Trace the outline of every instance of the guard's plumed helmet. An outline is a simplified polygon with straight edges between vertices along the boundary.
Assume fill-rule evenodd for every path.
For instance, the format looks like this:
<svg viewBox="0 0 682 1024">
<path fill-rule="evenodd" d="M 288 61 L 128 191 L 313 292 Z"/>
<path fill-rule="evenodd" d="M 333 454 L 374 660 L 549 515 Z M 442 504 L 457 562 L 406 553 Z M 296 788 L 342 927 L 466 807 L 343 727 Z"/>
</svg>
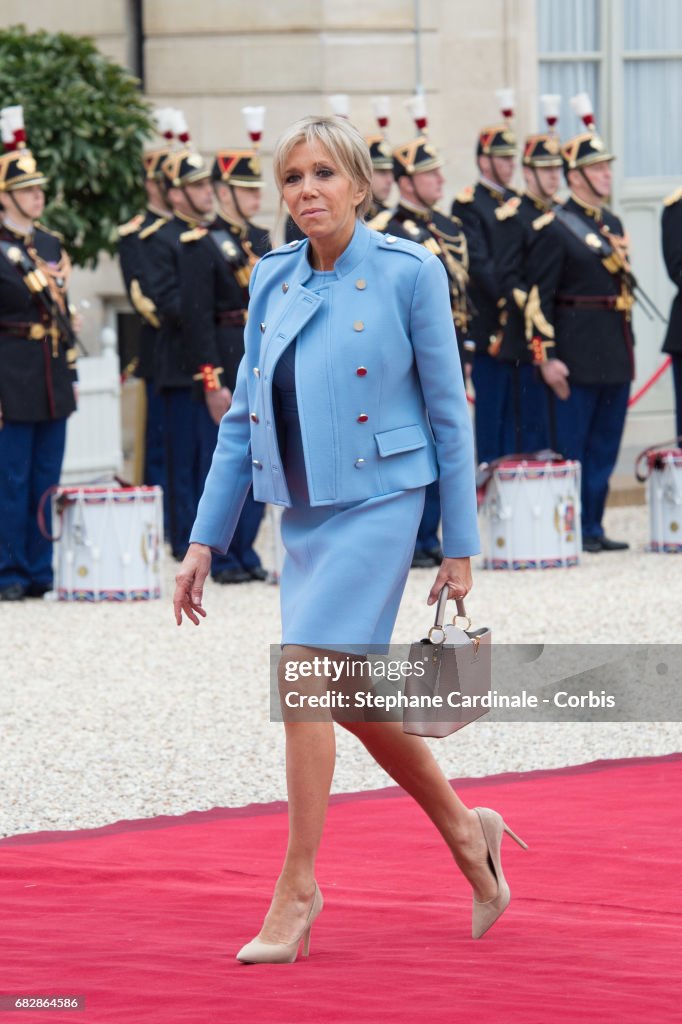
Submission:
<svg viewBox="0 0 682 1024">
<path fill-rule="evenodd" d="M 216 152 L 210 176 L 214 182 L 220 182 L 244 188 L 261 188 L 265 185 L 258 151 L 262 137 L 266 108 L 262 106 L 246 106 L 241 109 L 247 132 L 253 145 L 249 148 L 241 147 L 230 149 L 222 149 Z"/>
<path fill-rule="evenodd" d="M 428 138 L 428 115 L 424 95 L 418 94 L 405 102 L 412 114 L 418 134 L 416 138 L 394 148 L 393 153 L 393 171 L 396 181 L 403 176 L 411 177 L 416 174 L 441 168 L 444 162 L 438 151 Z"/>
<path fill-rule="evenodd" d="M 36 161 L 26 144 L 26 136 L 22 106 L 17 105 L 3 108 L 0 112 L 0 128 L 5 151 L 0 157 L 0 192 L 10 192 L 34 186 L 43 186 L 47 184 L 48 179 L 37 167 Z"/>
<path fill-rule="evenodd" d="M 609 152 L 605 144 L 597 133 L 592 104 L 589 95 L 585 93 L 580 93 L 572 98 L 570 102 L 573 110 L 581 119 L 586 127 L 586 131 L 575 136 L 563 144 L 562 151 L 565 173 L 571 170 L 606 161 L 611 161 L 616 158 Z"/>
</svg>

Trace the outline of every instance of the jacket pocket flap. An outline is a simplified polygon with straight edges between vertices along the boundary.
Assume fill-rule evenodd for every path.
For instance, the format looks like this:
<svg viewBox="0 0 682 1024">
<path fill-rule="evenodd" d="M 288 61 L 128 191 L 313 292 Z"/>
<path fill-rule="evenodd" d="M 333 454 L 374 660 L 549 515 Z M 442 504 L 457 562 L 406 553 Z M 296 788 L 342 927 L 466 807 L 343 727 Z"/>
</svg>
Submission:
<svg viewBox="0 0 682 1024">
<path fill-rule="evenodd" d="M 425 447 L 427 442 L 422 429 L 418 424 L 400 427 L 374 434 L 380 456 L 384 457 Z"/>
</svg>

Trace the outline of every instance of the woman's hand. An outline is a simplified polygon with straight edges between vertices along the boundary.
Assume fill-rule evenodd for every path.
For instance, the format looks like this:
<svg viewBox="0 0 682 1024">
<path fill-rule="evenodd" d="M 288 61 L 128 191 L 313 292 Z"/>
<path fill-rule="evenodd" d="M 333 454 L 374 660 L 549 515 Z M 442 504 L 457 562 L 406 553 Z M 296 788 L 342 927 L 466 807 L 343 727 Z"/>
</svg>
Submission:
<svg viewBox="0 0 682 1024">
<path fill-rule="evenodd" d="M 428 597 L 427 604 L 431 605 L 437 602 L 441 589 L 447 584 L 449 588 L 448 599 L 463 598 L 468 594 L 473 585 L 470 557 L 462 558 L 444 558 L 439 569 L 436 579 Z"/>
<path fill-rule="evenodd" d="M 173 601 L 174 612 L 177 625 L 182 625 L 182 611 L 196 625 L 200 624 L 198 616 L 205 617 L 206 613 L 202 606 L 203 587 L 211 566 L 211 551 L 208 546 L 192 542 L 176 577 L 176 586 Z"/>
</svg>

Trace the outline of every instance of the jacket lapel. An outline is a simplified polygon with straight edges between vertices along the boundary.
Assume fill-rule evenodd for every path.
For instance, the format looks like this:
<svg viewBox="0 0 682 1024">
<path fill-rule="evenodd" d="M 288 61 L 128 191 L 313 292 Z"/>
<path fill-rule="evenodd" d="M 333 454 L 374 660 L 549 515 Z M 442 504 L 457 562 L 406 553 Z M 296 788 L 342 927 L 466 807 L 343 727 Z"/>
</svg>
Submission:
<svg viewBox="0 0 682 1024">
<path fill-rule="evenodd" d="M 299 264 L 291 278 L 287 292 L 280 297 L 278 313 L 280 313 L 272 329 L 266 331 L 261 352 L 261 366 L 266 372 L 272 369 L 285 349 L 314 315 L 324 301 L 323 297 L 307 289 L 302 282 L 308 279 L 311 272 L 304 249 Z"/>
</svg>

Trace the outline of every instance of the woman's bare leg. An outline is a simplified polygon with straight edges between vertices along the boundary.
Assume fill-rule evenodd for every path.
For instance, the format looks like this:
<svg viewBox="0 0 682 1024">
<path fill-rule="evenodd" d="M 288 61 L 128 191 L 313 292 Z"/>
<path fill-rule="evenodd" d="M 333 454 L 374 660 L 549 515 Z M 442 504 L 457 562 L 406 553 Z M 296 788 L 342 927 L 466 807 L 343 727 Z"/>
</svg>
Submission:
<svg viewBox="0 0 682 1024">
<path fill-rule="evenodd" d="M 340 721 L 343 726 L 357 736 L 380 766 L 416 800 L 438 829 L 451 851 L 457 864 L 473 888 L 476 899 L 482 901 L 494 898 L 497 893 L 497 881 L 487 861 L 487 846 L 477 814 L 463 803 L 452 788 L 428 746 L 422 738 L 404 733 L 401 724 L 396 722 L 358 722 Z"/>
<path fill-rule="evenodd" d="M 285 722 L 286 740 L 286 771 L 288 802 L 289 836 L 285 860 L 275 888 L 271 906 L 266 916 L 259 936 L 264 942 L 291 942 L 302 931 L 314 894 L 315 861 L 323 830 L 335 761 L 335 745 L 334 724 L 329 714 L 325 720 L 311 721 L 312 717 L 323 718 L 324 712 L 286 710 L 284 717 L 293 719 Z M 319 694 L 326 692 L 326 681 L 322 676 L 302 678 L 297 684 L 284 680 L 284 662 L 312 661 L 315 656 L 324 657 L 325 651 L 287 644 L 280 663 L 279 681 L 281 698 L 288 690 Z"/>
</svg>

